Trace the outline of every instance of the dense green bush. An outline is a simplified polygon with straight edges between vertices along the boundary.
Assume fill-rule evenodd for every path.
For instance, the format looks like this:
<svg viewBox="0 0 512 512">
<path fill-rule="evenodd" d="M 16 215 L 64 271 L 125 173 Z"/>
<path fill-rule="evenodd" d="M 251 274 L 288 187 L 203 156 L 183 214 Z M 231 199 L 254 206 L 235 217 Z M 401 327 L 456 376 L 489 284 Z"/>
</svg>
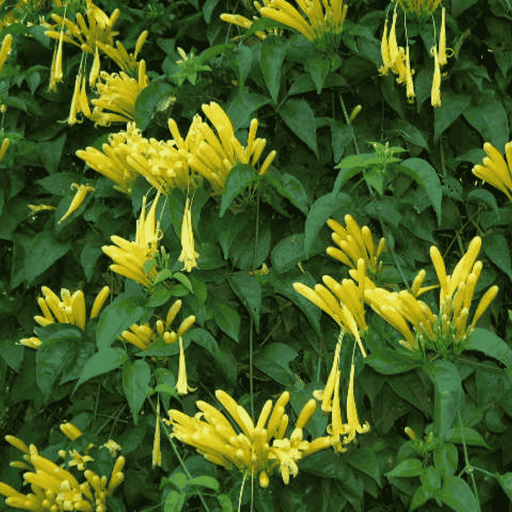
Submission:
<svg viewBox="0 0 512 512">
<path fill-rule="evenodd" d="M 0 444 L 0 491 L 12 507 L 30 510 L 293 510 L 495 510 L 512 497 L 512 388 L 510 330 L 512 147 L 510 132 L 512 63 L 512 11 L 505 0 L 400 1 L 264 0 L 262 4 L 238 1 L 120 2 L 5 0 L 0 3 L 0 229 L 2 273 L 0 303 L 0 431 L 9 443 Z"/>
</svg>

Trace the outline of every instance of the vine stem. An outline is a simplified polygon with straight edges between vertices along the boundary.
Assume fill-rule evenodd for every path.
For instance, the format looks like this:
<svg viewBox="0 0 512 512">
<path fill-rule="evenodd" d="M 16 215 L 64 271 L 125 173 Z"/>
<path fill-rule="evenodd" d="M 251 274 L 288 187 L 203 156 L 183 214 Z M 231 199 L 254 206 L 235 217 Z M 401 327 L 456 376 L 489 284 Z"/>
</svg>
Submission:
<svg viewBox="0 0 512 512">
<path fill-rule="evenodd" d="M 460 410 L 457 410 L 458 416 L 463 448 L 464 453 L 465 465 L 464 471 L 466 471 L 470 476 L 477 506 L 480 512 L 481 508 L 479 500 L 478 491 L 474 477 L 473 468 L 470 463 L 466 445 Z"/>
</svg>

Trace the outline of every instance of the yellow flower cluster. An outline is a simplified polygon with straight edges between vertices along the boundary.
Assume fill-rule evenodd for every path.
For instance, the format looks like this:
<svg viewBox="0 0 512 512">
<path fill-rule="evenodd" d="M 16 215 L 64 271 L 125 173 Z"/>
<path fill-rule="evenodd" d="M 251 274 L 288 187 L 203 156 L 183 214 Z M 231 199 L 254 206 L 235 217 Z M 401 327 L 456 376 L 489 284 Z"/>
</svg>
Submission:
<svg viewBox="0 0 512 512">
<path fill-rule="evenodd" d="M 135 241 L 131 242 L 116 235 L 111 236 L 111 240 L 116 246 L 102 246 L 103 252 L 113 260 L 114 264 L 110 265 L 110 269 L 115 272 L 131 279 L 145 286 L 150 286 L 153 278 L 157 275 L 157 270 L 154 266 L 149 273 L 145 272 L 145 268 L 146 262 L 152 261 L 158 249 L 159 240 L 163 236 L 160 227 L 160 223 L 156 221 L 156 209 L 160 195 L 159 191 L 146 217 L 146 197 L 144 197 L 140 217 L 137 222 L 136 237 Z"/>
<path fill-rule="evenodd" d="M 42 327 L 56 323 L 72 324 L 85 331 L 86 319 L 86 315 L 85 300 L 83 292 L 79 290 L 71 294 L 69 290 L 65 288 L 61 288 L 61 300 L 49 287 L 43 286 L 41 289 L 44 297 L 38 298 L 38 304 L 42 311 L 43 315 L 35 315 L 34 320 Z M 110 292 L 110 288 L 106 285 L 97 295 L 93 304 L 90 315 L 91 320 L 96 317 L 104 304 Z M 40 347 L 42 342 L 39 338 L 35 337 L 20 339 L 20 344 L 36 349 Z"/>
<path fill-rule="evenodd" d="M 32 493 L 23 494 L 7 484 L 0 482 L 0 493 L 6 497 L 5 503 L 11 507 L 36 512 L 44 510 L 56 511 L 106 512 L 106 500 L 122 482 L 124 478 L 123 469 L 125 461 L 124 456 L 119 456 L 114 464 L 110 478 L 106 476 L 100 476 L 91 470 L 85 469 L 85 463 L 93 459 L 89 456 L 76 452 L 68 464 L 69 467 L 76 466 L 79 471 L 83 472 L 84 481 L 80 483 L 75 476 L 65 469 L 39 454 L 35 445 L 28 446 L 21 440 L 13 436 L 5 436 L 6 441 L 24 453 L 23 457 L 26 462 L 12 462 L 11 466 L 25 470 L 23 477 L 24 481 L 31 485 Z"/>
<path fill-rule="evenodd" d="M 315 43 L 323 49 L 330 51 L 335 51 L 339 43 L 348 6 L 343 4 L 343 0 L 297 0 L 297 4 L 302 12 L 302 14 L 290 3 L 285 0 L 273 0 L 269 5 L 262 7 L 259 11 L 262 17 L 267 17 L 290 27 L 296 30 L 307 38 Z M 303 17 L 306 16 L 307 20 Z"/>
<path fill-rule="evenodd" d="M 87 164 L 119 185 L 122 191 L 129 192 L 134 181 L 138 175 L 142 176 L 153 186 L 164 193 L 167 189 L 176 187 L 187 188 L 195 186 L 194 173 L 198 174 L 209 181 L 214 190 L 219 191 L 224 190 L 227 177 L 232 168 L 238 164 L 247 164 L 255 168 L 266 145 L 266 139 L 256 138 L 258 123 L 257 118 L 251 121 L 247 142 L 245 148 L 236 137 L 231 119 L 217 103 L 202 106 L 204 112 L 215 128 L 217 134 L 196 114 L 186 137 L 182 137 L 175 121 L 170 118 L 168 125 L 174 140 L 164 141 L 143 138 L 140 132 L 133 123 L 128 123 L 127 131 L 109 136 L 109 144 L 103 144 L 103 153 L 91 147 L 76 152 L 77 156 L 85 160 Z M 276 150 L 270 152 L 263 162 L 259 170 L 260 176 L 268 170 L 276 155 Z"/>
<path fill-rule="evenodd" d="M 482 164 L 478 164 L 473 167 L 472 171 L 474 175 L 502 191 L 511 201 L 512 199 L 512 142 L 505 144 L 506 162 L 501 153 L 490 143 L 486 142 L 483 147 L 487 155 L 483 160 Z"/>
<path fill-rule="evenodd" d="M 0 49 L 0 72 L 1 72 L 6 61 L 10 53 L 11 48 L 12 44 L 13 38 L 12 34 L 8 34 L 3 38 L 2 43 Z"/>
<path fill-rule="evenodd" d="M 482 241 L 480 237 L 475 237 L 471 242 L 467 251 L 458 263 L 451 275 L 447 275 L 443 259 L 439 251 L 435 246 L 431 246 L 430 255 L 436 271 L 440 286 L 440 306 L 438 314 L 433 313 L 429 306 L 416 298 L 415 293 L 421 286 L 426 274 L 422 271 L 416 278 L 411 291 L 390 292 L 381 288 L 365 289 L 365 299 L 376 312 L 402 334 L 404 338 L 400 343 L 411 350 L 433 350 L 445 356 L 450 351 L 459 355 L 467 344 L 478 321 L 499 291 L 497 286 L 490 287 L 481 299 L 475 312 L 471 323 L 468 328 L 469 312 L 475 289 L 483 266 L 481 261 L 475 261 L 481 248 Z M 413 327 L 412 331 L 409 324 Z"/>
<path fill-rule="evenodd" d="M 388 36 L 388 20 L 386 17 L 381 44 L 381 56 L 383 64 L 379 69 L 380 75 L 388 75 L 389 71 L 398 76 L 397 83 L 402 84 L 406 87 L 406 94 L 407 98 L 410 103 L 414 102 L 415 95 L 413 77 L 414 71 L 411 67 L 410 58 L 409 43 L 406 30 L 406 48 L 399 47 L 397 42 L 396 33 L 397 9 L 395 5 L 391 29 Z M 442 13 L 441 29 L 438 46 L 433 46 L 430 50 L 430 54 L 434 59 L 434 71 L 431 89 L 431 103 L 433 107 L 441 107 L 441 101 L 440 89 L 441 83 L 441 68 L 447 64 L 446 32 L 445 23 L 445 9 L 443 6 Z"/>
<path fill-rule="evenodd" d="M 401 7 L 403 11 L 408 13 L 413 14 L 420 20 L 425 19 L 431 16 L 435 11 L 441 2 L 441 0 L 396 0 Z"/>
<path fill-rule="evenodd" d="M 289 419 L 284 409 L 290 398 L 289 392 L 285 391 L 278 399 L 274 406 L 271 400 L 266 401 L 255 425 L 245 409 L 236 402 L 232 397 L 222 390 L 216 390 L 216 397 L 236 424 L 240 431 L 236 431 L 226 416 L 215 407 L 203 401 L 196 402 L 200 412 L 193 418 L 177 410 L 169 410 L 169 423 L 174 428 L 171 437 L 176 437 L 181 441 L 194 447 L 208 460 L 229 469 L 234 466 L 245 471 L 252 477 L 258 475 L 260 487 L 267 487 L 269 483 L 269 475 L 275 467 L 278 467 L 284 482 L 288 484 L 290 476 L 295 477 L 298 473 L 297 461 L 331 445 L 329 437 L 321 437 L 310 442 L 303 439 L 303 428 L 308 424 L 316 409 L 316 402 L 312 399 L 303 408 L 298 418 L 293 431 L 289 438 L 285 437 Z"/>
<path fill-rule="evenodd" d="M 326 224 L 333 230 L 332 239 L 338 247 L 328 247 L 326 251 L 328 255 L 338 260 L 353 269 L 357 269 L 357 263 L 361 258 L 365 262 L 367 270 L 373 275 L 377 275 L 380 271 L 382 265 L 379 259 L 382 253 L 386 251 L 386 246 L 385 239 L 381 238 L 376 249 L 370 229 L 366 226 L 360 227 L 352 216 L 348 214 L 345 217 L 346 228 L 334 219 L 329 219 Z"/>
</svg>

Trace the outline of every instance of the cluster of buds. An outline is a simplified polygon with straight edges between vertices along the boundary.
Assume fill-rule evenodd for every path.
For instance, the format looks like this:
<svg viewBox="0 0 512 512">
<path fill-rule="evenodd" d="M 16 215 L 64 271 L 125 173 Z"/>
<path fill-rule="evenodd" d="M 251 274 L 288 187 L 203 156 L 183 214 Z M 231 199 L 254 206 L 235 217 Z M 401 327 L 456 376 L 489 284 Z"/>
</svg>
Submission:
<svg viewBox="0 0 512 512">
<path fill-rule="evenodd" d="M 42 327 L 56 323 L 72 324 L 85 331 L 86 319 L 85 297 L 82 291 L 78 290 L 72 294 L 67 288 L 61 288 L 61 300 L 49 287 L 43 286 L 41 290 L 44 297 L 38 298 L 38 304 L 42 311 L 43 315 L 35 315 L 34 320 Z M 110 292 L 110 288 L 106 285 L 97 295 L 94 301 L 90 314 L 90 320 L 96 318 L 105 302 Z M 35 337 L 20 339 L 20 344 L 33 348 L 39 348 L 43 342 L 39 338 Z"/>
<path fill-rule="evenodd" d="M 501 191 L 511 200 L 512 200 L 512 142 L 505 144 L 506 162 L 501 153 L 490 143 L 486 142 L 483 147 L 487 155 L 480 164 L 475 165 L 472 170 L 473 174 L 479 178 L 487 182 Z"/>
<path fill-rule="evenodd" d="M 379 288 L 365 289 L 365 299 L 375 311 L 400 332 L 405 339 L 400 342 L 409 350 L 433 350 L 445 356 L 451 351 L 456 354 L 460 354 L 467 344 L 478 321 L 499 291 L 497 286 L 490 287 L 481 299 L 473 316 L 471 324 L 467 325 L 473 295 L 483 266 L 481 261 L 475 261 L 481 248 L 482 241 L 480 237 L 475 237 L 471 242 L 467 251 L 458 263 L 450 276 L 446 274 L 444 261 L 437 247 L 431 246 L 430 254 L 440 284 L 440 305 L 439 314 L 434 314 L 428 305 L 416 297 L 425 277 L 426 273 L 422 271 L 416 278 L 411 291 L 392 292 Z M 413 327 L 414 335 L 410 328 L 409 324 Z"/>
<path fill-rule="evenodd" d="M 126 330 L 121 333 L 120 339 L 126 342 L 134 345 L 141 350 L 147 350 L 160 336 L 166 344 L 175 344 L 192 326 L 197 318 L 192 314 L 182 321 L 177 331 L 171 330 L 171 325 L 182 307 L 182 300 L 176 300 L 168 311 L 165 321 L 158 319 L 155 324 L 154 328 L 150 327 L 149 323 L 141 325 L 134 324 L 130 327 L 130 331 Z"/>
<path fill-rule="evenodd" d="M 23 453 L 24 462 L 12 462 L 11 466 L 25 470 L 23 477 L 24 481 L 31 485 L 32 493 L 22 494 L 12 487 L 0 482 L 0 494 L 6 496 L 6 504 L 11 507 L 36 512 L 43 510 L 58 511 L 106 512 L 106 500 L 122 482 L 124 478 L 123 469 L 125 461 L 124 456 L 119 456 L 114 464 L 110 477 L 100 476 L 93 471 L 85 468 L 86 462 L 91 461 L 91 457 L 76 452 L 68 463 L 69 468 L 75 466 L 77 470 L 83 473 L 84 480 L 81 484 L 74 475 L 65 469 L 39 454 L 35 445 L 28 446 L 21 440 L 13 436 L 5 436 L 6 441 Z"/>
</svg>

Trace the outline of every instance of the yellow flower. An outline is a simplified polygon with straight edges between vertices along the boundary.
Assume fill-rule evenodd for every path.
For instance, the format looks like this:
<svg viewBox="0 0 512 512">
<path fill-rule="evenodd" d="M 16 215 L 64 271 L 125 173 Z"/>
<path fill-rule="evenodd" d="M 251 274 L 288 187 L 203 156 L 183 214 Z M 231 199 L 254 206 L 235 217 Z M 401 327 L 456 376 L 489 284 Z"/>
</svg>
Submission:
<svg viewBox="0 0 512 512">
<path fill-rule="evenodd" d="M 273 0 L 268 7 L 264 7 L 259 10 L 262 17 L 267 17 L 290 27 L 298 31 L 308 39 L 319 45 L 322 49 L 331 50 L 335 50 L 339 43 L 348 6 L 343 4 L 343 0 L 296 0 L 302 12 L 308 19 L 308 22 L 287 0 Z"/>
<path fill-rule="evenodd" d="M 473 174 L 479 178 L 487 182 L 501 191 L 512 201 L 512 177 L 511 173 L 512 159 L 512 142 L 506 143 L 505 148 L 507 163 L 499 151 L 490 143 L 486 142 L 484 145 L 484 150 L 487 155 L 480 164 L 475 165 L 472 170 Z"/>
<path fill-rule="evenodd" d="M 178 260 L 184 264 L 183 270 L 190 272 L 197 267 L 197 259 L 201 256 L 195 249 L 195 245 L 193 233 L 191 209 L 192 207 L 191 202 L 189 197 L 187 196 L 181 229 L 181 238 L 182 250 Z"/>
<path fill-rule="evenodd" d="M 363 425 L 361 425 L 359 420 L 355 402 L 354 389 L 355 366 L 352 362 L 347 397 L 347 404 L 346 408 L 347 414 L 347 424 L 348 436 L 344 439 L 344 443 L 347 444 L 355 439 L 356 432 L 360 434 L 366 433 L 370 431 L 370 426 L 368 422 Z"/>
<path fill-rule="evenodd" d="M 437 48 L 433 46 L 430 52 L 434 59 L 434 73 L 432 81 L 431 92 L 431 105 L 436 108 L 441 106 L 441 93 L 440 95 L 441 77 L 440 66 Z"/>
<path fill-rule="evenodd" d="M 326 286 L 318 284 L 312 289 L 302 283 L 298 282 L 293 284 L 294 289 L 333 318 L 343 331 L 347 331 L 351 333 L 357 341 L 362 354 L 366 358 L 366 352 L 363 346 L 360 333 L 367 331 L 367 325 L 364 318 L 364 300 L 365 276 L 366 272 L 364 262 L 361 258 L 358 262 L 358 285 L 352 279 L 344 279 L 341 284 L 329 276 L 323 276 L 322 280 Z"/>
<path fill-rule="evenodd" d="M 225 22 L 233 24 L 241 27 L 249 30 L 254 22 L 245 17 L 240 15 L 224 13 L 220 15 L 220 19 Z M 262 40 L 266 38 L 267 34 L 262 31 L 257 31 L 255 34 Z M 258 19 L 257 16 L 253 18 Z"/>
<path fill-rule="evenodd" d="M 167 314 L 165 322 L 161 320 L 157 320 L 153 328 L 147 323 L 142 325 L 134 324 L 130 325 L 130 330 L 126 330 L 121 333 L 120 338 L 123 341 L 132 344 L 141 350 L 147 350 L 160 336 L 166 344 L 174 344 L 180 336 L 184 335 L 192 326 L 196 319 L 196 317 L 192 315 L 183 320 L 176 331 L 171 330 L 171 325 L 181 308 L 182 300 L 176 300 L 171 306 Z"/>
<path fill-rule="evenodd" d="M 10 53 L 13 38 L 12 34 L 8 34 L 2 39 L 2 44 L 0 48 L 0 72 L 1 72 L 6 61 Z"/>
<path fill-rule="evenodd" d="M 83 435 L 83 434 L 78 427 L 77 428 L 74 424 L 67 422 L 69 423 L 66 423 L 60 424 L 59 429 L 72 441 L 73 441 L 77 439 Z"/>
<path fill-rule="evenodd" d="M 96 190 L 94 187 L 87 185 L 79 185 L 78 183 L 74 183 L 71 185 L 71 189 L 76 189 L 76 192 L 72 200 L 68 209 L 58 222 L 60 224 L 75 212 L 81 205 L 85 199 L 88 192 L 93 192 Z"/>
<path fill-rule="evenodd" d="M 430 17 L 437 8 L 441 2 L 441 0 L 397 0 L 398 4 L 401 6 L 402 10 L 408 13 L 416 15 L 417 19 L 422 19 Z"/>
<path fill-rule="evenodd" d="M 49 205 L 27 205 L 27 207 L 32 213 L 36 213 L 42 211 L 48 211 L 57 210 L 57 207 Z"/>
<path fill-rule="evenodd" d="M 232 168 L 238 164 L 247 164 L 254 168 L 259 160 L 266 144 L 266 139 L 256 138 L 258 123 L 257 118 L 251 121 L 246 148 L 236 138 L 232 121 L 223 109 L 216 102 L 212 102 L 208 105 L 202 105 L 203 111 L 214 126 L 217 134 L 205 123 L 201 121 L 200 117 L 194 120 L 194 148 L 190 150 L 188 161 L 191 168 L 208 180 L 214 189 L 219 192 L 225 189 L 226 180 Z M 270 152 L 260 167 L 259 174 L 261 175 L 267 172 L 276 155 L 276 150 Z"/>
<path fill-rule="evenodd" d="M 84 479 L 82 483 L 70 472 L 46 458 L 39 455 L 37 448 L 32 444 L 28 447 L 20 440 L 12 436 L 6 436 L 6 440 L 15 447 L 21 450 L 26 463 L 13 463 L 17 467 L 26 471 L 23 477 L 24 481 L 30 484 L 33 493 L 25 495 L 5 484 L 0 483 L 0 493 L 8 498 L 5 501 L 8 506 L 36 512 L 42 510 L 73 510 L 89 512 L 95 511 L 105 511 L 107 498 L 123 480 L 124 457 L 118 457 L 114 465 L 109 483 L 107 476 L 100 476 L 93 471 L 85 469 L 85 464 L 93 458 L 74 449 L 69 452 L 70 460 L 67 467 L 76 466 L 77 470 L 83 474 Z M 69 454 L 62 450 L 59 454 L 65 457 Z"/>
<path fill-rule="evenodd" d="M 157 405 L 157 409 L 155 431 L 152 453 L 152 467 L 158 466 L 161 467 L 162 465 L 161 451 L 160 442 L 161 442 L 160 435 L 161 437 L 160 431 L 161 427 L 160 426 L 161 417 L 160 416 L 160 403 L 158 400 Z"/>
<path fill-rule="evenodd" d="M 137 224 L 136 238 L 134 242 L 130 242 L 116 235 L 111 236 L 111 240 L 117 245 L 113 246 L 103 246 L 102 251 L 115 262 L 109 267 L 112 271 L 129 278 L 145 286 L 150 286 L 153 278 L 157 275 L 157 270 L 154 266 L 149 273 L 145 272 L 144 267 L 146 263 L 152 261 L 158 249 L 158 244 L 162 235 L 159 222 L 156 222 L 156 209 L 160 193 L 158 192 L 146 217 L 146 197 L 144 197 L 140 217 Z"/>
<path fill-rule="evenodd" d="M 65 27 L 66 31 L 62 37 L 63 41 L 79 47 L 85 52 L 94 54 L 97 42 L 112 45 L 114 36 L 119 33 L 112 30 L 120 15 L 120 10 L 116 9 L 109 18 L 101 9 L 92 3 L 92 0 L 86 0 L 86 14 L 89 25 L 88 27 L 81 12 L 76 15 L 76 23 L 70 21 L 56 14 L 52 14 L 51 17 L 55 21 L 55 25 L 51 25 L 45 22 L 40 23 L 49 30 L 44 33 L 48 37 L 56 39 L 60 39 L 61 35 L 59 30 L 55 30 L 59 27 Z"/>
<path fill-rule="evenodd" d="M 86 315 L 85 300 L 83 292 L 79 290 L 71 294 L 69 290 L 65 288 L 61 288 L 61 300 L 49 287 L 43 286 L 41 289 L 44 297 L 38 298 L 38 304 L 44 316 L 36 315 L 33 319 L 42 327 L 56 323 L 72 324 L 85 331 L 86 319 Z M 94 302 L 91 312 L 90 319 L 95 318 L 104 303 L 110 292 L 110 288 L 106 285 L 98 294 Z M 20 344 L 33 348 L 39 348 L 42 342 L 37 338 L 33 337 L 20 340 Z"/>
<path fill-rule="evenodd" d="M 311 399 L 302 410 L 290 438 L 285 437 L 288 424 L 288 416 L 285 412 L 285 407 L 291 396 L 286 390 L 278 399 L 274 406 L 271 400 L 267 400 L 263 407 L 256 424 L 244 408 L 238 404 L 231 396 L 221 390 L 216 390 L 216 397 L 233 420 L 231 423 L 220 410 L 201 400 L 196 403 L 201 412 L 193 417 L 188 416 L 177 410 L 169 410 L 169 423 L 173 428 L 172 437 L 176 437 L 181 441 L 194 447 L 208 460 L 229 469 L 234 466 L 254 477 L 258 476 L 260 486 L 265 487 L 269 485 L 269 476 L 274 468 L 278 466 L 284 482 L 288 484 L 290 476 L 296 476 L 298 472 L 297 462 L 305 456 L 331 445 L 322 438 L 311 442 L 303 440 L 303 430 L 315 412 L 316 406 Z"/>
<path fill-rule="evenodd" d="M 86 116 L 100 126 L 110 126 L 110 122 L 126 122 L 133 121 L 135 113 L 135 104 L 140 92 L 149 85 L 149 80 L 145 71 L 145 62 L 141 61 L 138 66 L 138 79 L 132 78 L 122 71 L 119 74 L 115 73 L 109 74 L 103 71 L 100 72 L 100 78 L 104 82 L 97 82 L 96 87 L 99 94 L 98 98 L 90 100 L 95 109 Z"/>
<path fill-rule="evenodd" d="M 180 334 L 179 339 L 179 345 L 180 351 L 179 358 L 179 362 L 178 379 L 176 385 L 176 390 L 179 395 L 185 395 L 196 390 L 196 388 L 190 387 L 188 384 L 186 368 L 186 363 L 182 337 Z"/>
<path fill-rule="evenodd" d="M 377 274 L 380 270 L 381 266 L 379 259 L 382 253 L 386 251 L 386 246 L 385 239 L 381 238 L 376 249 L 370 229 L 366 226 L 360 227 L 351 215 L 346 215 L 345 220 L 346 228 L 336 221 L 332 219 L 327 220 L 327 225 L 333 230 L 332 239 L 338 247 L 327 247 L 326 253 L 353 269 L 357 268 L 358 259 L 363 259 L 368 270 L 373 275 Z"/>
<path fill-rule="evenodd" d="M 4 139 L 1 146 L 0 147 L 0 162 L 4 159 L 6 152 L 10 144 L 10 140 L 8 138 L 4 138 Z"/>
<path fill-rule="evenodd" d="M 467 344 L 478 321 L 497 294 L 498 286 L 491 286 L 481 299 L 473 317 L 471 324 L 467 325 L 473 295 L 483 266 L 480 261 L 476 261 L 482 242 L 479 236 L 471 241 L 467 251 L 458 263 L 451 275 L 447 275 L 443 258 L 435 246 L 431 247 L 430 254 L 440 285 L 439 313 L 435 315 L 427 304 L 417 299 L 413 290 L 394 293 L 378 288 L 365 290 L 365 298 L 374 310 L 401 333 L 406 340 L 400 342 L 410 350 L 433 350 L 443 355 L 447 354 L 450 350 L 459 355 Z M 412 324 L 414 335 L 411 330 L 408 324 Z"/>
<path fill-rule="evenodd" d="M 63 41 L 64 31 L 64 24 L 61 27 L 59 40 L 57 44 L 53 55 L 51 67 L 49 91 L 57 92 L 57 83 L 62 82 L 63 75 L 62 66 Z"/>
<path fill-rule="evenodd" d="M 109 57 L 114 60 L 121 70 L 129 74 L 138 69 L 137 57 L 140 52 L 142 47 L 146 40 L 149 33 L 147 30 L 141 33 L 137 39 L 134 52 L 134 53 L 130 55 L 120 41 L 116 42 L 116 48 L 114 48 L 112 44 L 108 44 L 100 42 L 97 42 L 97 46 Z"/>
</svg>

